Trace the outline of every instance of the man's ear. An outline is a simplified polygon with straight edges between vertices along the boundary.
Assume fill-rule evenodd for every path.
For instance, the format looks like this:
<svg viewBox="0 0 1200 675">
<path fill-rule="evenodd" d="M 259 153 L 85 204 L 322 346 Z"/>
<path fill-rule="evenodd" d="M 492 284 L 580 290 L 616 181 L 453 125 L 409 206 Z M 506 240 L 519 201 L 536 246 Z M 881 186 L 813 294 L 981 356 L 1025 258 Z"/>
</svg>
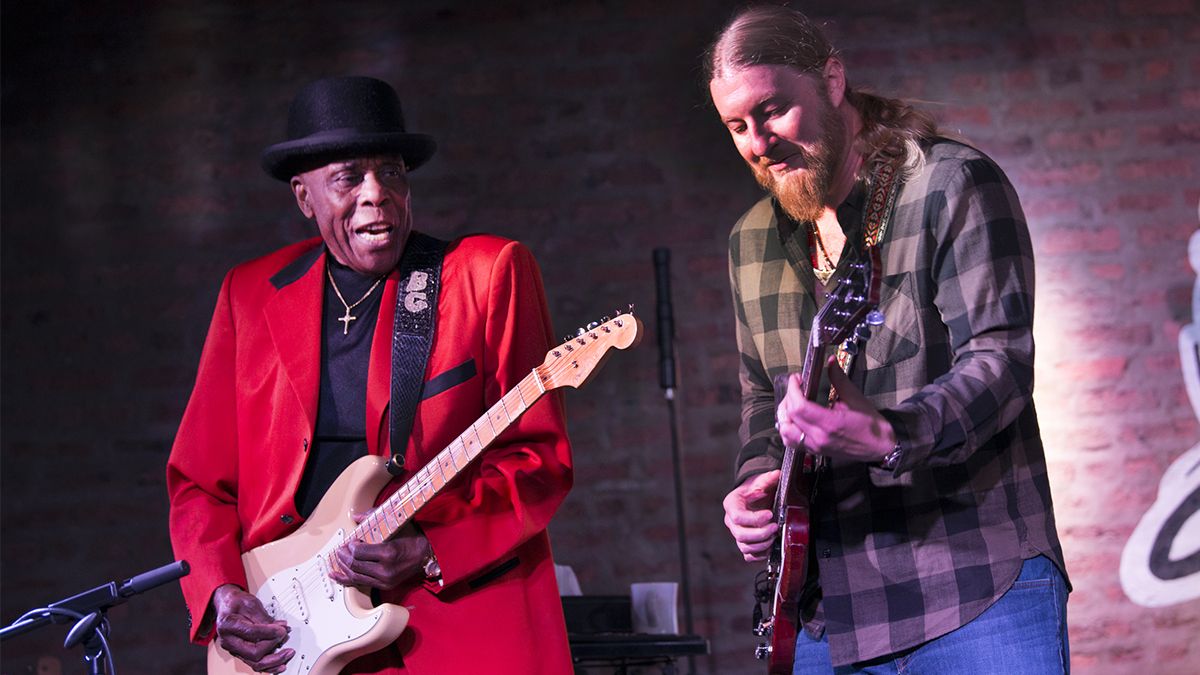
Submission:
<svg viewBox="0 0 1200 675">
<path fill-rule="evenodd" d="M 312 219 L 316 215 L 310 203 L 309 190 L 299 176 L 293 176 L 290 183 L 299 208 L 306 218 Z"/>
<path fill-rule="evenodd" d="M 822 75 L 832 106 L 836 108 L 844 101 L 847 86 L 846 82 L 844 65 L 837 56 L 830 56 L 824 66 Z"/>
</svg>

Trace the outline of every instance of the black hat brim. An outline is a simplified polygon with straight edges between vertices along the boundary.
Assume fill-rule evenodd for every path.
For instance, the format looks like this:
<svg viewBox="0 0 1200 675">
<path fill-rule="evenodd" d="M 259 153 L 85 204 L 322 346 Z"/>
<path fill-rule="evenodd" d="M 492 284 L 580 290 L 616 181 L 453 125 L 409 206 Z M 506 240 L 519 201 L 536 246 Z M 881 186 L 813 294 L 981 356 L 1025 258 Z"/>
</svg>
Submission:
<svg viewBox="0 0 1200 675">
<path fill-rule="evenodd" d="M 354 131 L 340 132 L 324 132 L 303 138 L 272 145 L 263 152 L 261 160 L 263 169 L 274 178 L 286 182 L 296 175 L 335 161 L 380 154 L 397 154 L 404 160 L 407 170 L 411 171 L 425 163 L 436 151 L 436 143 L 432 136 L 405 132 L 361 133 Z"/>
</svg>

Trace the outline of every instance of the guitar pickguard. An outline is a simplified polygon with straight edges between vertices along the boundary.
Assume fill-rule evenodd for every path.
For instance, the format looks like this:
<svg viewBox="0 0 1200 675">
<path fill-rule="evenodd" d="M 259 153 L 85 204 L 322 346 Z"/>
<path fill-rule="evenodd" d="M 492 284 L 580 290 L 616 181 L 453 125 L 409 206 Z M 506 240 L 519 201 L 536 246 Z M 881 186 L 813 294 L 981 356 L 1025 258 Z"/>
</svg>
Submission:
<svg viewBox="0 0 1200 675">
<path fill-rule="evenodd" d="M 377 650 L 398 637 L 407 623 L 408 610 L 388 603 L 374 608 L 369 596 L 355 588 L 345 587 L 328 578 L 327 555 L 342 543 L 346 535 L 355 525 L 349 514 L 369 510 L 374 497 L 391 477 L 384 467 L 385 459 L 371 456 L 358 459 L 335 481 L 310 518 L 300 529 L 285 538 L 251 550 L 242 556 L 250 589 L 274 618 L 285 620 L 291 630 L 285 646 L 296 650 L 296 654 L 287 664 L 285 675 L 336 675 L 344 665 L 358 655 Z M 252 675 L 253 671 L 243 662 L 224 651 L 214 642 L 209 646 L 208 671 L 210 675 Z"/>
</svg>

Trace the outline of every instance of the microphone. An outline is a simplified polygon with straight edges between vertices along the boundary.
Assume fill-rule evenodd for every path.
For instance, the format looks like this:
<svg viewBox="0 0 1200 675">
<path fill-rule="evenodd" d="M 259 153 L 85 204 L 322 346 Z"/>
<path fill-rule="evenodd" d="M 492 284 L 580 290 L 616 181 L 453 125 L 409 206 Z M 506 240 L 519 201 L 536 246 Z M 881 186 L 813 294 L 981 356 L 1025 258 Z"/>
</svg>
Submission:
<svg viewBox="0 0 1200 675">
<path fill-rule="evenodd" d="M 122 598 L 127 598 L 178 579 L 190 573 L 190 567 L 186 560 L 171 563 L 127 579 L 120 584 L 118 595 Z"/>
<path fill-rule="evenodd" d="M 667 391 L 667 397 L 672 399 L 675 382 L 674 335 L 673 313 L 670 288 L 670 250 L 666 248 L 655 248 L 653 252 L 657 294 L 657 330 L 659 353 L 659 364 L 660 386 Z"/>
</svg>

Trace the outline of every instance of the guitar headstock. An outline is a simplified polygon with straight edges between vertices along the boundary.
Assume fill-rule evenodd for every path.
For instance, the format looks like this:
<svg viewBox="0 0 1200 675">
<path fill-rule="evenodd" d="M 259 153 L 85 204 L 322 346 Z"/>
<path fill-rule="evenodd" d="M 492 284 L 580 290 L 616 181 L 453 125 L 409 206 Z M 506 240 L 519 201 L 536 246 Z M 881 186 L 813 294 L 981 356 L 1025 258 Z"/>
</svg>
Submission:
<svg viewBox="0 0 1200 675">
<path fill-rule="evenodd" d="M 588 380 L 612 349 L 626 349 L 636 345 L 640 340 L 642 333 L 642 323 L 630 310 L 610 319 L 604 316 L 603 323 L 592 323 L 585 329 L 580 329 L 579 333 L 548 352 L 542 365 L 536 369 L 546 390 L 564 386 L 579 387 Z"/>
<path fill-rule="evenodd" d="M 851 263 L 848 273 L 841 277 L 814 319 L 811 341 L 818 346 L 831 346 L 845 342 L 860 324 L 877 325 L 882 322 L 882 316 L 875 309 L 879 302 L 881 269 L 881 264 L 877 247 L 868 247 L 868 260 L 857 260 Z"/>
</svg>

